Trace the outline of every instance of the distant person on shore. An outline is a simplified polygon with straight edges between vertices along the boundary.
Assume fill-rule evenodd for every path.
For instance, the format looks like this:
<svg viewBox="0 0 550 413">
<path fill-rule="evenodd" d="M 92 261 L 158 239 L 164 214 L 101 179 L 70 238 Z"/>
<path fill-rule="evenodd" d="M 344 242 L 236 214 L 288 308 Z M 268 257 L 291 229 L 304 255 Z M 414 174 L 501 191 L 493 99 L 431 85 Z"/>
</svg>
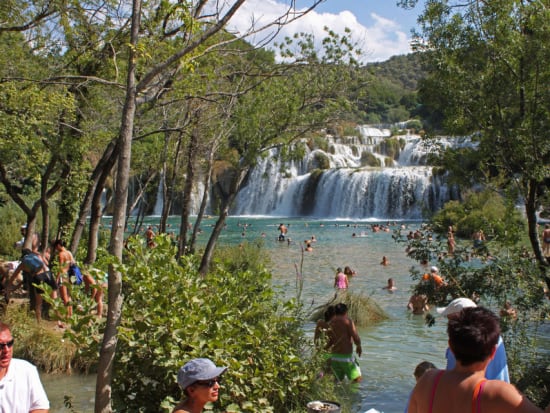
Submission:
<svg viewBox="0 0 550 413">
<path fill-rule="evenodd" d="M 185 398 L 173 409 L 172 413 L 201 413 L 208 402 L 214 402 L 218 400 L 222 374 L 227 370 L 227 367 L 217 367 L 210 359 L 204 358 L 197 358 L 186 363 L 178 372 L 177 381 L 184 394 Z"/>
<path fill-rule="evenodd" d="M 356 382 L 360 382 L 362 377 L 360 368 L 353 354 L 353 343 L 356 347 L 356 353 L 360 358 L 362 353 L 361 340 L 358 334 L 354 323 L 347 315 L 348 310 L 346 304 L 340 303 L 335 306 L 335 313 L 329 323 L 330 328 L 328 332 L 329 339 L 328 344 L 328 348 L 330 352 L 330 362 L 333 373 L 338 380 L 342 380 L 347 377 L 351 381 Z"/>
<path fill-rule="evenodd" d="M 155 236 L 155 234 L 152 228 L 152 226 L 148 226 L 145 232 L 145 236 L 147 243 L 148 246 L 151 241 L 152 243 Z"/>
<path fill-rule="evenodd" d="M 543 254 L 546 258 L 550 257 L 550 224 L 546 223 L 548 224 L 545 224 L 545 228 L 542 234 L 543 248 Z"/>
<path fill-rule="evenodd" d="M 339 290 L 346 289 L 349 287 L 349 281 L 347 275 L 342 271 L 341 267 L 338 267 L 336 273 L 337 271 L 336 277 L 335 275 L 334 288 L 335 288 Z"/>
<path fill-rule="evenodd" d="M 25 360 L 13 358 L 13 353 L 14 339 L 11 333 L 10 327 L 0 321 L 0 411 L 8 413 L 48 413 L 50 408 L 50 404 L 36 368 L 35 366 Z"/>
<path fill-rule="evenodd" d="M 497 348 L 500 335 L 499 319 L 489 310 L 481 307 L 475 308 L 468 307 L 462 310 L 449 320 L 447 331 L 450 345 L 456 357 L 456 364 L 452 370 L 440 370 L 434 369 L 427 371 L 419 381 L 413 391 L 408 408 L 408 413 L 445 413 L 449 412 L 496 413 L 543 413 L 543 411 L 533 404 L 512 385 L 498 380 L 486 379 L 486 370 Z M 544 412 L 550 413 L 550 405 Z"/>
<path fill-rule="evenodd" d="M 490 380 L 500 380 L 509 383 L 510 381 L 505 347 L 502 339 L 499 335 L 496 345 L 496 350 L 489 361 L 488 365 L 486 366 L 485 377 Z M 448 306 L 443 308 L 437 308 L 436 312 L 443 316 L 446 316 L 449 321 L 449 323 L 457 317 L 463 309 L 477 307 L 477 305 L 471 300 L 467 298 L 457 298 L 450 302 Z M 446 353 L 447 364 L 446 369 L 450 370 L 454 368 L 456 364 L 455 354 L 451 350 L 451 348 L 447 348 Z"/>
<path fill-rule="evenodd" d="M 486 246 L 484 244 L 486 240 L 485 234 L 484 234 L 483 230 L 479 229 L 481 230 L 476 231 L 472 234 L 473 246 L 474 253 L 480 253 L 486 250 Z"/>
<path fill-rule="evenodd" d="M 428 370 L 436 369 L 436 366 L 432 363 L 427 361 L 423 361 L 416 366 L 414 371 L 413 374 L 415 378 L 416 384 Z M 408 406 L 410 402 L 410 399 L 412 395 L 412 390 L 408 398 L 407 403 L 405 407 L 404 413 L 408 413 Z"/>
<path fill-rule="evenodd" d="M 57 298 L 57 284 L 52 274 L 43 257 L 36 251 L 24 248 L 22 252 L 22 257 L 19 265 L 12 274 L 5 287 L 6 299 L 9 299 L 9 294 L 10 290 L 18 288 L 12 283 L 22 271 L 27 284 L 29 294 L 32 298 L 30 301 L 31 308 L 33 307 L 37 321 L 40 322 L 42 318 L 42 308 L 43 300 L 42 295 L 45 291 L 40 288 L 40 284 L 48 284 L 52 289 L 51 298 Z M 33 284 L 37 284 L 36 288 Z"/>
<path fill-rule="evenodd" d="M 397 290 L 397 287 L 395 286 L 395 282 L 393 278 L 389 278 L 387 281 L 387 285 L 384 287 L 382 288 L 389 292 L 393 292 Z"/>
<path fill-rule="evenodd" d="M 415 294 L 410 297 L 407 307 L 415 315 L 421 315 L 425 312 L 429 311 L 428 298 L 425 294 Z"/>
<path fill-rule="evenodd" d="M 71 264 L 75 262 L 71 252 L 65 248 L 64 242 L 60 239 L 54 240 L 53 248 L 58 257 L 57 280 L 58 283 L 60 296 L 67 309 L 67 316 L 72 317 L 72 310 L 71 299 L 67 285 L 71 283 L 69 275 L 69 268 Z"/>
<path fill-rule="evenodd" d="M 517 312 L 515 308 L 512 305 L 510 301 L 506 301 L 503 307 L 500 312 L 500 316 L 505 319 L 511 320 L 515 320 L 517 317 Z"/>
</svg>

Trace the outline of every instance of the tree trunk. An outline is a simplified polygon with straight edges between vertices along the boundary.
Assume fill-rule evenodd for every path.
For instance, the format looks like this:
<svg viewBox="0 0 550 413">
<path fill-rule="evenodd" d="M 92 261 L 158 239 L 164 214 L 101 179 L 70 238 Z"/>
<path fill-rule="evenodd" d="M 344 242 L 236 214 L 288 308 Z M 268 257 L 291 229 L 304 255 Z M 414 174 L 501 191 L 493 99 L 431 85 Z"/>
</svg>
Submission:
<svg viewBox="0 0 550 413">
<path fill-rule="evenodd" d="M 118 140 L 115 140 L 110 142 L 103 154 L 102 157 L 96 166 L 91 176 L 89 184 L 85 195 L 80 207 L 79 213 L 71 239 L 70 249 L 73 254 L 75 254 L 78 248 L 79 243 L 82 236 L 83 230 L 86 225 L 88 216 L 90 212 L 91 205 L 101 178 L 105 173 L 106 169 L 110 174 L 118 155 Z M 104 188 L 104 182 L 101 186 L 101 192 Z"/>
<path fill-rule="evenodd" d="M 118 158 L 117 179 L 115 197 L 115 204 L 109 249 L 111 254 L 121 262 L 124 242 L 124 228 L 128 198 L 128 187 L 130 166 L 132 138 L 136 107 L 136 54 L 140 24 L 141 0 L 132 0 L 132 16 L 125 104 L 122 113 L 120 136 L 120 152 Z M 95 413 L 112 413 L 111 398 L 111 391 L 112 377 L 118 338 L 117 333 L 121 318 L 123 300 L 122 293 L 122 280 L 121 273 L 110 264 L 108 280 L 108 302 L 107 319 L 99 358 L 95 400 Z"/>
<path fill-rule="evenodd" d="M 180 235 L 178 245 L 178 250 L 177 257 L 178 259 L 187 252 L 187 236 L 190 212 L 191 212 L 192 191 L 196 173 L 195 167 L 197 154 L 197 148 L 199 137 L 199 131 L 197 126 L 195 125 L 192 132 L 190 141 L 188 145 L 186 178 L 184 187 L 183 198 L 184 199 L 181 216 L 180 231 Z"/>
<path fill-rule="evenodd" d="M 97 257 L 98 236 L 101 220 L 103 213 L 101 204 L 101 200 L 106 181 L 111 172 L 111 170 L 114 165 L 114 159 L 113 162 L 108 165 L 101 173 L 97 180 L 91 204 L 91 208 L 89 228 L 87 255 L 85 261 L 86 264 L 92 264 L 96 261 Z"/>
<path fill-rule="evenodd" d="M 209 239 L 202 257 L 201 263 L 199 269 L 199 273 L 204 277 L 205 277 L 209 269 L 217 240 L 224 226 L 227 217 L 229 213 L 229 209 L 238 193 L 238 192 L 245 177 L 248 172 L 249 168 L 247 168 L 237 171 L 231 183 L 230 189 L 219 215 L 219 218 L 216 223 Z"/>
<path fill-rule="evenodd" d="M 196 241 L 199 228 L 200 228 L 201 222 L 205 212 L 209 196 L 209 193 L 211 178 L 213 163 L 215 151 L 215 145 L 213 145 L 209 153 L 207 164 L 207 168 L 205 176 L 204 185 L 204 190 L 201 202 L 189 244 L 189 254 L 195 254 Z"/>
</svg>

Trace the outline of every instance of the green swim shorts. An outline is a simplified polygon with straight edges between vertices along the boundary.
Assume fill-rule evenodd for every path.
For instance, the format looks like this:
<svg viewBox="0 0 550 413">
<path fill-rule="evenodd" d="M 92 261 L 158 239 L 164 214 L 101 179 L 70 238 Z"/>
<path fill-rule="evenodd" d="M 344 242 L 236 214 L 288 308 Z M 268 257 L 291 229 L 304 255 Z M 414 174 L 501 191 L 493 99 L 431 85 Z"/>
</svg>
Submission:
<svg viewBox="0 0 550 413">
<path fill-rule="evenodd" d="M 351 382 L 362 376 L 361 371 L 357 361 L 353 355 L 354 354 L 340 354 L 332 353 L 329 354 L 331 366 L 333 372 L 335 376 L 338 380 L 343 380 L 346 376 Z"/>
</svg>

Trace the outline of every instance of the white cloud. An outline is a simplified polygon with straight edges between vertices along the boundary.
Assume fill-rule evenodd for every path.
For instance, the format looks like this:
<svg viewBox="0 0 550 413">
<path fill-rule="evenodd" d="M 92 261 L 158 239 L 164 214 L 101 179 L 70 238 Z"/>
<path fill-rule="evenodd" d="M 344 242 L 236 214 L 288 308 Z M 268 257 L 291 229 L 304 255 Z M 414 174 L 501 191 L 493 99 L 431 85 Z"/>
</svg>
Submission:
<svg viewBox="0 0 550 413">
<path fill-rule="evenodd" d="M 352 38 L 357 42 L 359 47 L 363 51 L 362 62 L 383 61 L 394 55 L 410 53 L 410 38 L 397 22 L 372 13 L 370 15 L 373 21 L 372 26 L 366 27 L 358 21 L 354 14 L 349 11 L 342 11 L 337 14 L 333 13 L 319 13 L 314 10 L 299 19 L 287 25 L 283 26 L 276 40 L 280 41 L 286 36 L 292 37 L 295 33 L 306 32 L 314 35 L 316 44 L 320 44 L 325 35 L 324 27 L 327 27 L 337 33 L 343 35 L 346 28 L 350 29 Z M 288 5 L 272 0 L 251 0 L 246 2 L 231 21 L 229 27 L 241 33 L 245 32 L 253 25 L 257 27 L 272 21 L 287 12 Z M 251 41 L 256 44 L 275 32 L 273 28 L 268 31 L 255 35 Z"/>
</svg>

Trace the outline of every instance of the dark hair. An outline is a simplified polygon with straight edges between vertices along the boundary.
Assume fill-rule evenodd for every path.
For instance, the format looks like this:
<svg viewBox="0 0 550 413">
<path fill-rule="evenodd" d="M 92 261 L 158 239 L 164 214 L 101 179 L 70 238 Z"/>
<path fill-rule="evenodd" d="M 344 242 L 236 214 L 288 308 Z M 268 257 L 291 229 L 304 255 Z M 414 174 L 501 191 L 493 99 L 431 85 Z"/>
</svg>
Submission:
<svg viewBox="0 0 550 413">
<path fill-rule="evenodd" d="M 499 318 L 491 311 L 482 307 L 469 307 L 462 310 L 451 318 L 449 318 L 447 330 L 449 341 L 449 345 L 455 356 L 456 360 L 461 362 L 462 365 L 467 366 L 477 362 L 486 360 L 491 354 L 499 339 L 500 331 Z"/>
<path fill-rule="evenodd" d="M 421 378 L 425 372 L 431 369 L 436 369 L 436 366 L 432 363 L 427 361 L 423 361 L 417 365 L 414 371 L 414 375 L 417 380 Z"/>
<path fill-rule="evenodd" d="M 27 255 L 32 253 L 32 250 L 27 248 L 23 248 L 25 249 L 22 249 L 22 257 L 26 256 Z"/>
<path fill-rule="evenodd" d="M 348 309 L 346 304 L 344 303 L 339 303 L 335 305 L 334 310 L 334 314 L 337 315 L 342 315 L 347 313 Z"/>
<path fill-rule="evenodd" d="M 325 322 L 329 322 L 332 317 L 334 316 L 335 312 L 335 307 L 331 305 L 329 305 L 326 309 L 324 313 L 324 318 Z"/>
<path fill-rule="evenodd" d="M 63 241 L 64 240 L 58 239 L 56 239 L 53 244 L 53 247 L 56 248 L 58 246 L 65 247 L 65 245 Z"/>
</svg>

